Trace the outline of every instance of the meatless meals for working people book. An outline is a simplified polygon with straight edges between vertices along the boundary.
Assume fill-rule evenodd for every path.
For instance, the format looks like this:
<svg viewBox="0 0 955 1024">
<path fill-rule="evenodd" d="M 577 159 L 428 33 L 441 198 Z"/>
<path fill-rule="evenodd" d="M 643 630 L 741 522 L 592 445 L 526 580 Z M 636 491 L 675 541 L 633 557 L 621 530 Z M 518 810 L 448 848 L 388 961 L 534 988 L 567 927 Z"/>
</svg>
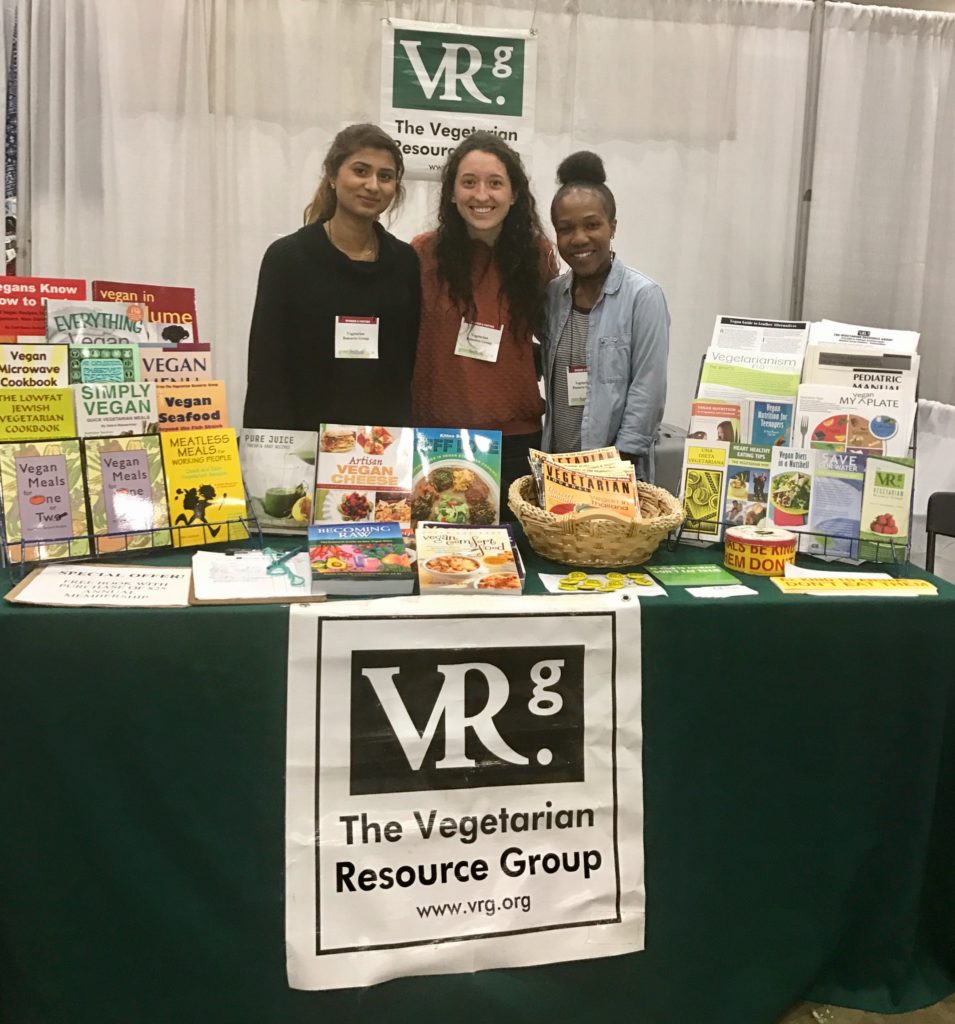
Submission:
<svg viewBox="0 0 955 1024">
<path fill-rule="evenodd" d="M 396 523 L 313 524 L 307 530 L 314 593 L 361 595 L 409 594 L 413 591 L 414 577 L 409 555 L 406 551 L 400 525 Z"/>
<path fill-rule="evenodd" d="M 64 438 L 77 436 L 72 391 L 67 387 L 44 387 L 40 388 L 0 388 L 0 441 L 20 441 Z"/>
<path fill-rule="evenodd" d="M 243 521 L 247 516 L 245 496 L 235 430 L 228 428 L 160 433 L 174 546 L 193 546 L 201 544 L 244 539 L 249 535 Z"/>
<path fill-rule="evenodd" d="M 4 538 L 9 562 L 34 561 L 86 556 L 90 553 L 86 502 L 79 439 L 57 440 L 0 444 L 0 499 L 4 512 Z"/>
<path fill-rule="evenodd" d="M 263 532 L 282 534 L 306 533 L 311 516 L 316 465 L 318 433 L 313 431 L 271 430 L 246 427 L 241 433 L 240 456 L 246 488 L 254 514 Z"/>
<path fill-rule="evenodd" d="M 419 523 L 416 529 L 417 568 L 421 594 L 442 593 L 472 594 L 476 593 L 521 596 L 525 572 L 509 524 L 480 527 L 432 523 Z"/>
<path fill-rule="evenodd" d="M 83 437 L 97 437 L 127 435 L 138 435 L 157 432 L 156 385 L 148 382 L 124 382 L 100 384 L 73 384 L 78 432 Z"/>
<path fill-rule="evenodd" d="M 319 434 L 312 521 L 318 523 L 398 522 L 410 528 L 411 518 L 411 488 L 414 429 L 372 425 L 322 423 Z"/>
<path fill-rule="evenodd" d="M 172 544 L 159 436 L 153 434 L 110 438 L 88 438 L 84 440 L 88 493 L 92 532 L 99 553 L 145 549 Z"/>
</svg>

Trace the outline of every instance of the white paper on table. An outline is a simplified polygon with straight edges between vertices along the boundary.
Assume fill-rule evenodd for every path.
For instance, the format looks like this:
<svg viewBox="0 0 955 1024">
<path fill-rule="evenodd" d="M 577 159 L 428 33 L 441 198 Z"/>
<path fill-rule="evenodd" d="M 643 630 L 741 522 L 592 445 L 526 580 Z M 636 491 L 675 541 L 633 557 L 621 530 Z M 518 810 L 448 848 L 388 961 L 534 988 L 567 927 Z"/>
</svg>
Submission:
<svg viewBox="0 0 955 1024">
<path fill-rule="evenodd" d="M 624 593 L 630 596 L 640 598 L 658 596 L 667 597 L 667 592 L 663 587 L 654 581 L 646 585 L 640 585 L 629 579 L 623 589 L 612 592 L 618 594 Z M 539 577 L 546 590 L 550 593 L 563 595 L 568 594 L 586 595 L 595 591 L 562 590 L 559 587 L 559 581 L 566 578 L 566 574 L 550 574 L 540 573 Z M 597 580 L 599 582 L 607 582 L 606 574 L 587 574 L 587 579 Z M 607 596 L 607 592 L 603 592 L 602 596 Z M 647 574 L 647 579 L 651 578 Z"/>
<path fill-rule="evenodd" d="M 685 588 L 687 593 L 697 598 L 720 599 L 752 595 L 757 595 L 759 592 L 742 584 L 734 584 L 730 585 L 723 585 Z"/>
<path fill-rule="evenodd" d="M 872 579 L 891 579 L 891 574 L 883 572 L 860 573 L 834 570 L 814 570 L 800 567 L 794 564 L 790 563 L 785 565 L 784 576 L 792 578 L 843 578 Z"/>
<path fill-rule="evenodd" d="M 10 600 L 14 602 L 61 607 L 187 607 L 189 603 L 189 587 L 191 572 L 190 567 L 161 567 L 140 565 L 100 564 L 59 564 L 46 566 L 34 571 Z"/>
<path fill-rule="evenodd" d="M 300 597 L 304 594 L 311 594 L 311 574 L 308 551 L 304 551 L 296 554 L 282 564 L 288 571 L 269 575 L 267 571 L 276 556 L 259 550 L 242 550 L 229 555 L 219 552 L 197 551 L 193 556 L 193 587 L 197 601 L 247 600 L 267 598 Z M 303 583 L 294 586 L 290 574 L 303 579 Z"/>
</svg>

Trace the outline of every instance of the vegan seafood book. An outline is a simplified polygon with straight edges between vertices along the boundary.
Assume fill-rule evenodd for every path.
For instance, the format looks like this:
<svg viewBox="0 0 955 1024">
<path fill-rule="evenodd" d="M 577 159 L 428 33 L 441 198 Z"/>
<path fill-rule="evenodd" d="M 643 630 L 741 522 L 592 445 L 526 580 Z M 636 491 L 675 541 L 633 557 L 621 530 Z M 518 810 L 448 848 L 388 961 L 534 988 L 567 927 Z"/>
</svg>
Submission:
<svg viewBox="0 0 955 1024">
<path fill-rule="evenodd" d="M 314 593 L 349 595 L 396 595 L 411 594 L 414 586 L 414 576 L 409 555 L 406 551 L 400 524 L 393 522 L 357 523 L 315 524 L 308 527 L 309 556 Z"/>
<path fill-rule="evenodd" d="M 522 562 L 509 524 L 480 527 L 427 522 L 418 524 L 416 531 L 417 563 L 420 594 L 439 593 L 521 595 L 525 576 Z"/>
<path fill-rule="evenodd" d="M 323 423 L 319 432 L 312 523 L 343 523 L 398 522 L 410 529 L 411 507 L 413 429 L 375 425 Z"/>
<path fill-rule="evenodd" d="M 6 555 L 9 562 L 36 561 L 88 556 L 90 552 L 86 501 L 79 439 L 16 442 L 0 444 L 0 502 L 4 510 L 3 538 L 7 545 Z"/>
<path fill-rule="evenodd" d="M 318 439 L 318 432 L 311 431 L 259 429 L 246 427 L 241 434 L 240 457 L 247 492 L 252 509 L 263 532 L 281 534 L 305 534 L 311 519 Z"/>
<path fill-rule="evenodd" d="M 130 551 L 171 545 L 172 541 L 159 436 L 155 434 L 108 438 L 88 438 L 83 441 L 87 475 L 87 484 L 92 530 L 99 553 Z"/>
</svg>

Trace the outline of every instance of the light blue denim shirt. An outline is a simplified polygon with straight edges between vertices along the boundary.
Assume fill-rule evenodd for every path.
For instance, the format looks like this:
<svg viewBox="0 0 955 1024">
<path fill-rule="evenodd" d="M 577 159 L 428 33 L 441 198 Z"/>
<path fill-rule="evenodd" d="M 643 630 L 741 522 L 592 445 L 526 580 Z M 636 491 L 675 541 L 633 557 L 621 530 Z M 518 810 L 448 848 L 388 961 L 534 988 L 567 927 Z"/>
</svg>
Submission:
<svg viewBox="0 0 955 1024">
<path fill-rule="evenodd" d="M 590 315 L 587 348 L 588 387 L 581 427 L 581 449 L 616 445 L 620 451 L 639 455 L 638 476 L 653 481 L 653 453 L 666 399 L 668 340 L 670 317 L 662 290 L 655 281 L 615 260 Z M 557 345 L 571 311 L 571 270 L 550 282 L 548 289 L 543 350 L 546 391 L 549 405 L 544 424 L 542 446 L 545 451 L 551 451 L 553 425 L 550 405 Z"/>
</svg>

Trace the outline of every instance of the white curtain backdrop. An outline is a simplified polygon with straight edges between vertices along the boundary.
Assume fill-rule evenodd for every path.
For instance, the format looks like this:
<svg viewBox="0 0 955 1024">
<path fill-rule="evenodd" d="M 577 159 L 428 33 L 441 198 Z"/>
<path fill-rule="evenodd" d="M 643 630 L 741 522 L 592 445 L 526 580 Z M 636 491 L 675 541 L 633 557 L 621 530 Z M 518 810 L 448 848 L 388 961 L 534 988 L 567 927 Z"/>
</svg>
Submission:
<svg viewBox="0 0 955 1024">
<path fill-rule="evenodd" d="M 805 295 L 804 315 L 922 331 L 920 396 L 950 403 L 955 402 L 955 74 L 955 15 L 897 10 L 840 3 L 828 4 Z"/>
<path fill-rule="evenodd" d="M 529 171 L 546 222 L 557 162 L 575 148 L 593 148 L 603 155 L 618 203 L 618 256 L 661 282 L 673 317 L 667 420 L 685 423 L 702 354 L 717 313 L 776 317 L 788 313 L 811 4 L 802 0 L 416 0 L 33 0 L 19 0 L 32 30 L 30 52 L 33 273 L 196 286 L 200 334 L 212 342 L 216 375 L 227 380 L 232 414 L 238 424 L 243 400 L 247 333 L 260 257 L 269 241 L 298 227 L 331 136 L 346 123 L 378 118 L 380 19 L 398 17 L 481 26 L 532 27 L 539 33 L 536 141 Z M 913 305 L 883 310 L 884 293 L 858 291 L 858 306 L 847 307 L 841 284 L 825 292 L 830 272 L 810 273 L 811 314 L 923 329 L 927 343 L 941 344 L 928 327 L 952 322 L 951 297 L 924 286 Z M 861 99 L 844 91 L 842 122 L 827 104 L 837 97 L 824 85 L 820 145 L 846 148 L 838 126 L 844 124 L 854 146 L 862 131 Z M 909 31 L 924 15 L 891 16 L 877 8 L 869 17 L 874 32 L 885 18 L 894 75 L 922 80 L 908 57 Z M 407 203 L 390 228 L 405 239 L 433 224 L 434 185 L 409 181 Z M 920 129 L 938 137 L 936 159 L 920 181 L 941 190 L 943 129 L 926 108 Z M 885 134 L 888 153 L 901 147 L 903 166 L 924 139 Z M 839 256 L 813 231 L 812 259 L 836 261 Z M 952 259 L 952 231 L 931 243 L 937 260 Z M 894 99 L 887 95 L 864 115 L 882 124 Z M 859 59 L 855 47 L 834 58 L 830 44 L 827 62 Z M 858 198 L 839 192 L 831 204 L 851 206 Z M 878 198 L 895 213 L 898 195 Z M 828 172 L 828 153 L 817 156 L 817 168 Z M 816 194 L 820 204 L 830 188 L 821 181 Z"/>
</svg>

